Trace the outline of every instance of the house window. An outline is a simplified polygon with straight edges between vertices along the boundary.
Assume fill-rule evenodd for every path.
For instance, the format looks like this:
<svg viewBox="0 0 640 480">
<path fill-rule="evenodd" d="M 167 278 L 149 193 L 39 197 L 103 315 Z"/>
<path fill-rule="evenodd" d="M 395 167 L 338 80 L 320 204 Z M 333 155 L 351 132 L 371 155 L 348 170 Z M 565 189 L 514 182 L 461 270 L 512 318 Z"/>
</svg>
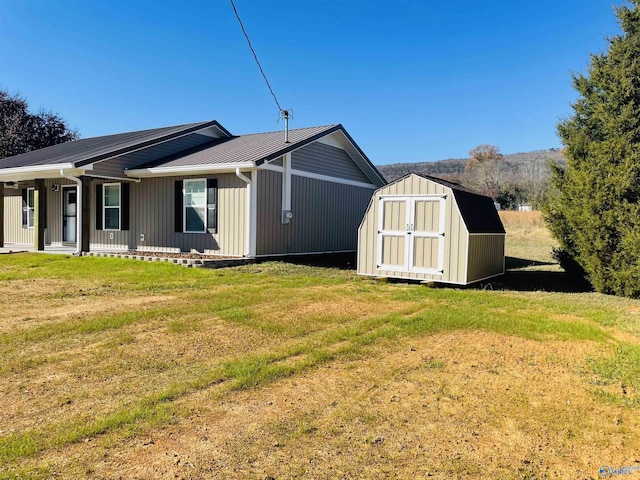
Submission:
<svg viewBox="0 0 640 480">
<path fill-rule="evenodd" d="M 207 209 L 207 187 L 205 178 L 196 180 L 184 180 L 184 233 L 201 233 L 206 231 Z"/>
<path fill-rule="evenodd" d="M 121 210 L 121 185 L 119 184 L 103 184 L 104 200 L 104 204 L 103 208 L 104 210 L 103 218 L 104 222 L 104 230 L 120 230 Z"/>
<path fill-rule="evenodd" d="M 27 188 L 27 203 L 26 207 L 27 211 L 27 228 L 34 228 L 35 202 L 35 188 Z"/>
</svg>

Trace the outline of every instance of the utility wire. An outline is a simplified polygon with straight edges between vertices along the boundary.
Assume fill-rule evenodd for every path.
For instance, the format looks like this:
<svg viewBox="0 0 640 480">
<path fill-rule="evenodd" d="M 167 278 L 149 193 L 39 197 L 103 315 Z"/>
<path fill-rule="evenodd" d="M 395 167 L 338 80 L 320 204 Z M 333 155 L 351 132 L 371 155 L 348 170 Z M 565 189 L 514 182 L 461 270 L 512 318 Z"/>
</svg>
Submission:
<svg viewBox="0 0 640 480">
<path fill-rule="evenodd" d="M 259 61 L 256 53 L 252 45 L 235 5 L 233 0 L 230 0 L 232 6 L 237 19 L 240 25 L 242 31 L 247 41 L 256 63 L 275 102 L 279 110 L 280 114 L 283 118 L 288 118 L 290 112 L 282 108 L 276 96 Z"/>
</svg>

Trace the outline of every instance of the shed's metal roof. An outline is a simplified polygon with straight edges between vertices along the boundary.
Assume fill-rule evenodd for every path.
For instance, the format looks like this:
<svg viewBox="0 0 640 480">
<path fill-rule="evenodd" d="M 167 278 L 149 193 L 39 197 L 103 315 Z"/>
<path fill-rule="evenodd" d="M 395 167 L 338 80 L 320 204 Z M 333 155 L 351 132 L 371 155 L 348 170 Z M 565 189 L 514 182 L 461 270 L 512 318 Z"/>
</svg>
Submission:
<svg viewBox="0 0 640 480">
<path fill-rule="evenodd" d="M 338 129 L 340 125 L 323 126 L 295 129 L 289 130 L 289 142 L 285 143 L 284 132 L 281 131 L 243 135 L 222 139 L 215 143 L 205 145 L 201 148 L 197 148 L 191 153 L 182 153 L 163 158 L 135 167 L 135 170 L 151 168 L 171 168 L 204 165 L 216 165 L 228 163 L 238 164 L 247 163 L 261 164 L 279 157 L 290 151 L 298 148 Z"/>
<path fill-rule="evenodd" d="M 231 134 L 216 121 L 208 121 L 125 133 L 81 139 L 56 145 L 10 157 L 0 160 L 0 169 L 60 164 L 65 163 L 79 167 L 146 147 L 205 128 L 213 126 L 217 127 L 224 136 Z"/>
<path fill-rule="evenodd" d="M 461 214 L 469 233 L 506 233 L 502 223 L 495 207 L 493 199 L 465 187 L 457 183 L 426 175 L 418 174 L 414 174 L 440 184 L 452 190 Z"/>
</svg>

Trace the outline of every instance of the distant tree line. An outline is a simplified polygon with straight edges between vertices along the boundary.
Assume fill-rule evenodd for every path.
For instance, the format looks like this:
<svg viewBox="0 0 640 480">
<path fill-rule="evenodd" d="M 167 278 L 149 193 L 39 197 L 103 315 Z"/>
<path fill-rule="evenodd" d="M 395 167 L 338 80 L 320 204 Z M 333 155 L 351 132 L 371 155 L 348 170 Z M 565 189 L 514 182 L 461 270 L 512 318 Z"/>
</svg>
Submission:
<svg viewBox="0 0 640 480">
<path fill-rule="evenodd" d="M 565 163 L 563 152 L 559 149 L 552 149 L 503 155 L 497 146 L 483 144 L 476 147 L 469 152 L 469 159 L 449 159 L 433 162 L 411 163 L 402 163 L 378 166 L 378 168 L 388 181 L 392 181 L 409 173 L 415 173 L 432 176 L 460 183 L 469 188 L 491 197 L 505 209 L 512 209 L 521 204 L 527 204 L 539 209 L 548 190 L 551 175 L 550 162 L 561 165 Z"/>
<path fill-rule="evenodd" d="M 3 158 L 77 139 L 79 135 L 77 131 L 70 128 L 62 118 L 54 113 L 42 110 L 36 113 L 29 112 L 27 101 L 18 95 L 10 95 L 6 90 L 0 90 L 0 158 Z"/>
</svg>

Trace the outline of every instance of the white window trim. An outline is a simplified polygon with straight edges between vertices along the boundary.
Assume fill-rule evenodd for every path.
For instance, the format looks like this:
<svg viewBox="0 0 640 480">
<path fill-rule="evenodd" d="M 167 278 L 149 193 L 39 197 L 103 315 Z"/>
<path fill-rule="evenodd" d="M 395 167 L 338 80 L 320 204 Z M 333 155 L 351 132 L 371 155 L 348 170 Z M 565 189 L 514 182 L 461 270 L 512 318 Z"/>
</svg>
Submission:
<svg viewBox="0 0 640 480">
<path fill-rule="evenodd" d="M 33 211 L 33 219 L 35 222 L 35 189 L 34 187 L 30 187 L 26 189 L 27 191 L 27 228 L 30 229 L 34 229 L 34 225 L 32 221 L 31 222 L 31 217 L 30 212 Z M 30 192 L 34 192 L 33 197 L 34 205 L 30 206 L 29 205 Z"/>
<path fill-rule="evenodd" d="M 207 220 L 207 193 L 208 195 L 207 186 L 207 178 L 200 178 L 196 179 L 183 179 L 183 200 L 182 204 L 183 212 L 183 233 L 207 233 L 207 227 L 208 229 Z M 205 199 L 203 207 L 205 212 L 203 220 L 203 230 L 199 231 L 195 231 L 187 230 L 187 212 L 186 197 L 187 183 L 195 183 L 197 182 L 204 182 L 205 191 Z M 192 204 L 188 207 L 194 207 Z"/>
<path fill-rule="evenodd" d="M 122 224 L 121 220 L 122 210 L 122 192 L 121 183 L 102 183 L 102 209 L 103 231 L 121 231 Z M 117 207 L 113 206 L 106 206 L 106 186 L 118 186 L 118 195 L 119 203 Z M 106 209 L 115 209 L 116 207 L 118 210 L 118 228 L 107 228 L 106 223 L 107 219 L 106 214 Z"/>
</svg>

